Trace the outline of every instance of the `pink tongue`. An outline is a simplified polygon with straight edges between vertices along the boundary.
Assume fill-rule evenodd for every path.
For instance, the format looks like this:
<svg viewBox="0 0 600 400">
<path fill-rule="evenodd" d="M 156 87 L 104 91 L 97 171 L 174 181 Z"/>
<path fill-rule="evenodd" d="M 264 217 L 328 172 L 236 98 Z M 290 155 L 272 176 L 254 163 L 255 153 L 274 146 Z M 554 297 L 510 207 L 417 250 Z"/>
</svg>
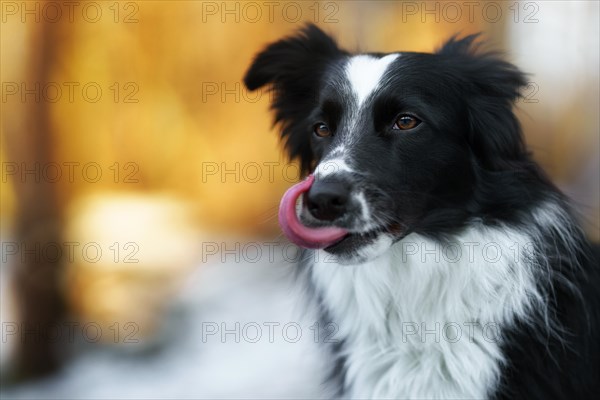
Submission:
<svg viewBox="0 0 600 400">
<path fill-rule="evenodd" d="M 312 228 L 307 227 L 301 224 L 296 213 L 296 202 L 300 195 L 309 190 L 314 181 L 314 175 L 309 175 L 305 180 L 289 188 L 282 198 L 279 210 L 279 222 L 283 232 L 290 241 L 300 246 L 314 249 L 325 248 L 337 242 L 347 235 L 348 231 L 342 228 L 336 227 Z"/>
</svg>

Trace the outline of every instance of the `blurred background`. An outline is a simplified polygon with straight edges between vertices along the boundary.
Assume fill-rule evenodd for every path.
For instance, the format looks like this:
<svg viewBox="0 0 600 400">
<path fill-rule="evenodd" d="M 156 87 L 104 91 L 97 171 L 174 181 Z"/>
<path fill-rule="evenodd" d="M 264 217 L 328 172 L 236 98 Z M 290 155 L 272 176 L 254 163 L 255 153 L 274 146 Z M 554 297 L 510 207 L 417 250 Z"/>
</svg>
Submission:
<svg viewBox="0 0 600 400">
<path fill-rule="evenodd" d="M 508 59 L 530 74 L 530 82 L 516 108 L 532 152 L 561 189 L 572 197 L 585 229 L 593 239 L 600 240 L 599 3 L 595 1 L 453 2 L 368 1 L 226 2 L 222 1 L 81 1 L 77 2 L 1 1 L 1 166 L 1 360 L 3 385 L 21 383 L 6 390 L 11 397 L 135 397 L 146 396 L 229 397 L 276 396 L 315 397 L 322 395 L 317 380 L 325 367 L 320 363 L 316 320 L 289 296 L 294 286 L 286 273 L 297 255 L 281 241 L 275 214 L 281 194 L 299 178 L 297 166 L 286 161 L 271 123 L 268 91 L 248 93 L 240 80 L 253 57 L 262 47 L 312 21 L 337 38 L 341 47 L 354 51 L 434 51 L 449 35 L 481 32 L 491 48 L 505 51 Z M 266 340 L 269 323 L 275 323 L 274 340 Z M 297 342 L 289 326 L 304 333 Z M 253 342 L 254 331 L 263 333 Z"/>
</svg>

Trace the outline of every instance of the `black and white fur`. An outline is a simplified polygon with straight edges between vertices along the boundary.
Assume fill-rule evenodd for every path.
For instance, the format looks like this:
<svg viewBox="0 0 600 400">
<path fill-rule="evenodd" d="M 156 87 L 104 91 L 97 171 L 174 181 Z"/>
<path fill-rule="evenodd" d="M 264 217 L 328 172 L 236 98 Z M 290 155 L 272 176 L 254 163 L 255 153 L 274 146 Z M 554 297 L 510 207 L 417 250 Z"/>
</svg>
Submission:
<svg viewBox="0 0 600 400">
<path fill-rule="evenodd" d="M 274 92 L 273 108 L 290 156 L 299 160 L 305 172 L 313 172 L 319 185 L 344 182 L 350 193 L 343 212 L 333 218 L 315 218 L 305 205 L 300 212 L 306 225 L 334 225 L 346 228 L 352 233 L 338 244 L 307 254 L 306 273 L 325 318 L 336 323 L 338 344 L 331 347 L 337 360 L 335 372 L 341 395 L 352 398 L 521 398 L 533 399 L 582 398 L 600 393 L 599 279 L 597 259 L 573 217 L 566 199 L 540 170 L 527 151 L 513 105 L 526 81 L 524 74 L 494 53 L 478 51 L 476 36 L 450 39 L 437 53 L 351 54 L 338 48 L 335 42 L 318 28 L 310 24 L 295 35 L 272 44 L 258 54 L 244 78 L 246 86 L 253 90 L 269 84 Z M 414 129 L 399 130 L 395 124 L 401 115 L 409 115 L 421 122 Z M 324 124 L 332 133 L 325 138 L 314 134 L 315 124 Z"/>
</svg>

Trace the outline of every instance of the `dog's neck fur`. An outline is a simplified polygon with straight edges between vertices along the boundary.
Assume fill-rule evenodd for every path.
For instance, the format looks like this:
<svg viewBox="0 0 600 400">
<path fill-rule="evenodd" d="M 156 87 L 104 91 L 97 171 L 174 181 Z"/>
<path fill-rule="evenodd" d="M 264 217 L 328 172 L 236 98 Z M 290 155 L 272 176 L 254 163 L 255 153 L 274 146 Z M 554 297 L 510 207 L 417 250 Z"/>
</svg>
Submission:
<svg viewBox="0 0 600 400">
<path fill-rule="evenodd" d="M 522 230 L 500 225 L 491 227 L 476 221 L 444 244 L 413 233 L 395 244 L 377 258 L 357 265 L 339 265 L 324 253 L 318 255 L 311 271 L 313 284 L 319 292 L 326 310 L 339 330 L 337 337 L 344 341 L 342 355 L 345 359 L 344 393 L 352 397 L 369 398 L 486 398 L 497 385 L 503 360 L 501 348 L 502 332 L 519 320 L 526 321 L 531 313 L 543 310 L 543 288 L 538 284 L 543 267 L 537 256 L 533 257 L 535 239 L 550 213 L 560 219 L 560 208 L 540 207 L 532 216 L 532 230 L 526 235 Z"/>
</svg>

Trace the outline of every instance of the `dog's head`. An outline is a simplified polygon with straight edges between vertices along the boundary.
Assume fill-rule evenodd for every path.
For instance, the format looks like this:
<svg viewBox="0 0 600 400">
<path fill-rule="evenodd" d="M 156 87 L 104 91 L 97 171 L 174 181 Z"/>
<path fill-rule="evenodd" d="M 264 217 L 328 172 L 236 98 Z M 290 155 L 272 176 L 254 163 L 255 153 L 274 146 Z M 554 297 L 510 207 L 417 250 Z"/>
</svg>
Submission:
<svg viewBox="0 0 600 400">
<path fill-rule="evenodd" d="M 480 172 L 503 173 L 528 157 L 517 120 L 512 111 L 512 106 L 526 80 L 523 74 L 514 66 L 500 59 L 497 54 L 477 52 L 474 35 L 460 39 L 452 38 L 434 54 L 401 52 L 388 54 L 373 53 L 354 55 L 340 49 L 330 37 L 313 25 L 308 25 L 296 35 L 271 44 L 255 58 L 245 77 L 245 85 L 252 90 L 270 84 L 274 92 L 273 109 L 290 157 L 299 159 L 304 172 L 314 174 L 314 182 L 307 185 L 300 217 L 306 230 L 298 233 L 300 244 L 311 242 L 349 262 L 371 258 L 410 232 L 429 234 L 445 233 L 461 227 L 481 209 L 477 187 L 483 185 Z M 321 227 L 330 227 L 331 235 L 319 235 Z"/>
</svg>

